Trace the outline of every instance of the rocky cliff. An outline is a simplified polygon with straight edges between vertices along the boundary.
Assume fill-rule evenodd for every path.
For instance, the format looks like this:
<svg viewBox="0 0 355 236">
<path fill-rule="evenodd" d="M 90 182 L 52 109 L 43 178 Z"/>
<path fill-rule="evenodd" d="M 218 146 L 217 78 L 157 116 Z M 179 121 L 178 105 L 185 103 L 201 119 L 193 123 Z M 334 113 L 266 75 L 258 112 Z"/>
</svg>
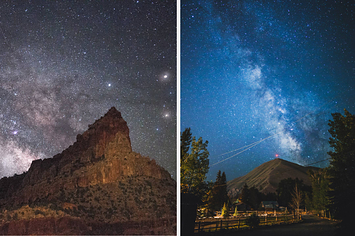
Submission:
<svg viewBox="0 0 355 236">
<path fill-rule="evenodd" d="M 54 229 L 53 233 L 59 234 L 66 231 L 62 228 L 56 231 L 55 223 L 64 218 L 63 222 L 70 222 L 69 218 L 80 222 L 86 227 L 80 227 L 72 233 L 90 233 L 94 225 L 111 225 L 112 233 L 123 233 L 117 227 L 123 222 L 149 222 L 150 227 L 160 225 L 158 222 L 168 221 L 173 223 L 176 216 L 176 182 L 171 178 L 170 174 L 152 160 L 132 151 L 127 124 L 119 112 L 115 108 L 111 108 L 106 115 L 102 117 L 93 124 L 83 134 L 79 134 L 75 143 L 61 153 L 49 159 L 37 160 L 33 162 L 27 173 L 8 178 L 0 179 L 0 206 L 2 210 L 1 218 L 3 225 L 0 229 L 0 233 L 15 233 L 8 229 L 19 227 L 9 227 L 17 224 L 30 226 L 37 222 L 42 222 L 46 219 L 54 224 L 49 228 Z M 173 224 L 160 229 L 159 233 L 175 233 Z M 25 229 L 26 234 L 39 233 L 29 229 Z M 154 229 L 144 233 L 156 233 Z"/>
</svg>

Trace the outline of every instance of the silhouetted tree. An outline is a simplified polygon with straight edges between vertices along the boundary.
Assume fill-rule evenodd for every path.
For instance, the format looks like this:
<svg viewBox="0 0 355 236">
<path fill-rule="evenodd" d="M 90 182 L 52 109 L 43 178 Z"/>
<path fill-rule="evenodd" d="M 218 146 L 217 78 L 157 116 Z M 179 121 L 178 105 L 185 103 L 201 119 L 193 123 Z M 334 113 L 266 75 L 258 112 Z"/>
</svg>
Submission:
<svg viewBox="0 0 355 236">
<path fill-rule="evenodd" d="M 312 198 L 312 193 L 305 193 L 305 197 L 304 195 L 305 199 L 304 201 L 305 203 L 305 208 L 308 212 L 309 211 L 313 209 Z"/>
<path fill-rule="evenodd" d="M 181 134 L 180 145 L 181 154 L 180 159 L 180 169 L 181 209 L 181 229 L 182 235 L 186 235 L 193 234 L 195 221 L 197 213 L 197 207 L 202 204 L 203 198 L 209 190 L 209 184 L 205 181 L 207 173 L 209 169 L 209 162 L 208 158 L 209 154 L 207 150 L 208 141 L 203 142 L 202 138 L 197 139 L 192 136 L 190 128 L 188 128 Z"/>
<path fill-rule="evenodd" d="M 249 190 L 249 200 L 248 204 L 255 210 L 257 210 L 261 202 L 261 194 L 258 190 L 257 188 L 253 187 L 252 186 Z"/>
<path fill-rule="evenodd" d="M 291 204 L 293 196 L 292 195 L 295 189 L 295 185 L 297 185 L 299 191 L 304 195 L 311 192 L 311 187 L 304 184 L 303 180 L 299 180 L 298 178 L 295 179 L 289 178 L 280 181 L 278 188 L 276 191 L 278 196 L 278 202 L 280 206 L 291 207 Z"/>
<path fill-rule="evenodd" d="M 188 151 L 189 151 L 192 139 L 191 129 L 190 128 L 186 128 L 181 135 L 181 145 L 180 150 L 181 148 L 181 159 L 186 159 L 186 158 L 188 155 Z"/>
<path fill-rule="evenodd" d="M 262 193 L 261 194 L 261 201 L 277 201 L 278 197 L 277 199 L 277 194 L 273 192 L 270 192 L 266 194 L 266 195 Z"/>
<path fill-rule="evenodd" d="M 208 204 L 208 208 L 213 211 L 220 210 L 222 207 L 224 203 L 228 201 L 227 190 L 226 176 L 224 171 L 221 175 L 221 171 L 219 170 L 217 174 L 216 180 L 212 188 L 211 193 L 209 197 Z"/>
<path fill-rule="evenodd" d="M 221 186 L 220 197 L 223 202 L 227 202 L 229 200 L 227 190 L 227 181 L 225 172 L 223 172 L 221 178 Z"/>
<path fill-rule="evenodd" d="M 245 185 L 244 185 L 241 193 L 239 197 L 239 200 L 244 203 L 247 204 L 249 204 L 250 200 L 250 194 L 248 185 L 245 182 Z"/>
<path fill-rule="evenodd" d="M 341 225 L 343 232 L 351 232 L 354 217 L 355 207 L 354 201 L 355 197 L 355 115 L 353 115 L 344 108 L 344 116 L 339 113 L 332 113 L 333 120 L 328 121 L 330 127 L 329 132 L 331 136 L 329 140 L 330 145 L 333 150 L 327 153 L 331 156 L 329 171 L 332 192 L 331 190 L 331 195 L 333 198 L 334 205 L 337 218 L 341 219 L 342 221 Z"/>
<path fill-rule="evenodd" d="M 312 184 L 312 194 L 311 209 L 315 210 L 318 213 L 323 212 L 321 211 L 325 212 L 329 210 L 330 202 L 331 204 L 329 195 L 330 187 L 329 177 L 327 174 L 327 170 L 325 169 L 320 169 L 319 171 L 315 172 L 311 171 L 313 170 L 308 171 Z M 310 209 L 310 206 L 308 206 L 308 209 Z"/>
<path fill-rule="evenodd" d="M 292 197 L 292 192 L 294 188 L 295 184 L 295 180 L 291 178 L 287 178 L 280 181 L 278 187 L 276 191 L 278 195 L 278 201 L 279 205 L 287 207 L 289 207 Z"/>
<path fill-rule="evenodd" d="M 258 215 L 254 212 L 255 213 L 251 213 L 253 214 L 247 218 L 245 222 L 249 227 L 254 228 L 258 227 L 260 223 L 260 219 Z"/>
</svg>

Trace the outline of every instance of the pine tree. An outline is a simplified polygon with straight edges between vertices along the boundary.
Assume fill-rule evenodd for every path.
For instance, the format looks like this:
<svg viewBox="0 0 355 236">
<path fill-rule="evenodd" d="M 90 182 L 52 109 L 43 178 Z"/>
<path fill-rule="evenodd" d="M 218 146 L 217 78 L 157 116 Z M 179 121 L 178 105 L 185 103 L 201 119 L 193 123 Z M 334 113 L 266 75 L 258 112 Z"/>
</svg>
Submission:
<svg viewBox="0 0 355 236">
<path fill-rule="evenodd" d="M 330 185 L 329 178 L 326 172 L 328 170 L 324 169 L 320 169 L 318 172 L 314 172 L 310 170 L 308 173 L 310 177 L 312 184 L 312 208 L 318 213 L 329 210 L 330 202 L 329 192 L 330 190 Z"/>
<path fill-rule="evenodd" d="M 250 204 L 250 194 L 248 185 L 245 182 L 245 186 L 244 184 L 240 197 L 239 195 L 239 200 L 244 203 L 246 204 Z"/>
<path fill-rule="evenodd" d="M 222 217 L 227 218 L 229 217 L 229 213 L 228 204 L 224 203 L 222 210 L 222 215 L 221 213 Z"/>
<path fill-rule="evenodd" d="M 209 200 L 209 207 L 212 211 L 216 211 L 221 209 L 223 203 L 220 202 L 220 198 L 219 197 L 220 193 L 221 175 L 221 171 L 219 170 L 216 177 L 216 181 L 213 184 L 213 186 L 211 192 L 211 196 Z"/>
<path fill-rule="evenodd" d="M 192 139 L 191 129 L 187 127 L 181 135 L 181 140 L 180 138 L 181 144 L 181 148 L 180 146 L 181 152 L 181 160 L 185 160 L 188 155 L 188 151 L 189 151 Z"/>
<path fill-rule="evenodd" d="M 226 180 L 226 176 L 224 172 L 223 171 L 222 175 L 220 169 L 217 174 L 215 183 L 213 185 L 211 193 L 211 196 L 208 203 L 209 207 L 212 211 L 220 210 L 222 207 L 224 203 L 228 201 L 227 190 Z"/>
<path fill-rule="evenodd" d="M 227 181 L 225 172 L 223 172 L 221 176 L 221 184 L 220 197 L 222 202 L 226 202 L 230 199 L 228 199 L 227 186 Z"/>
<path fill-rule="evenodd" d="M 203 197 L 202 200 L 202 204 L 205 209 L 207 217 L 208 216 L 213 216 L 214 214 L 215 209 L 214 204 L 213 186 L 215 184 L 211 181 L 209 182 L 207 182 L 206 189 L 206 193 Z"/>
<path fill-rule="evenodd" d="M 238 210 L 236 205 L 235 210 L 233 216 L 238 216 Z"/>
<path fill-rule="evenodd" d="M 207 188 L 208 184 L 205 182 L 206 178 L 209 168 L 209 158 L 208 160 L 209 153 L 207 150 L 208 141 L 203 142 L 201 136 L 197 141 L 195 137 L 190 138 L 192 137 L 189 127 L 181 134 L 181 152 L 180 167 L 180 171 L 181 193 L 189 193 L 194 195 L 198 198 L 201 203 L 203 197 L 208 190 Z"/>
<path fill-rule="evenodd" d="M 329 172 L 332 191 L 331 191 L 337 218 L 342 220 L 341 226 L 345 232 L 352 229 L 353 212 L 355 212 L 355 205 L 353 202 L 355 198 L 355 115 L 350 114 L 345 108 L 344 111 L 344 116 L 339 113 L 332 114 L 333 120 L 328 121 L 330 127 L 329 132 L 331 136 L 329 140 L 330 145 L 333 150 L 328 153 L 331 157 Z"/>
<path fill-rule="evenodd" d="M 293 196 L 292 196 L 295 189 L 295 185 L 297 185 L 298 191 L 302 193 L 304 195 L 311 192 L 311 187 L 307 186 L 303 183 L 303 180 L 299 180 L 298 178 L 295 179 L 289 178 L 285 179 L 284 179 L 279 182 L 278 189 L 276 190 L 278 197 L 278 201 L 281 206 L 285 206 L 292 207 L 291 204 Z"/>
<path fill-rule="evenodd" d="M 260 200 L 260 193 L 255 187 L 251 187 L 249 190 L 249 203 L 254 210 L 257 210 L 259 206 L 261 201 Z"/>
<path fill-rule="evenodd" d="M 309 211 L 313 209 L 311 194 L 309 193 L 305 193 L 305 201 L 304 199 L 305 203 L 305 207 L 306 211 Z"/>
</svg>

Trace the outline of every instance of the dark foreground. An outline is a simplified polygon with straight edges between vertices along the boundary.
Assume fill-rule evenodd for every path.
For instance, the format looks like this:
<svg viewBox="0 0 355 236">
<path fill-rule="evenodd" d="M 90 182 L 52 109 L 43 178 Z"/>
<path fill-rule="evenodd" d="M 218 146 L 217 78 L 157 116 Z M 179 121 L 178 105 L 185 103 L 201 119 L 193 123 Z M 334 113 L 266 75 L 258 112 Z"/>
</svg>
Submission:
<svg viewBox="0 0 355 236">
<path fill-rule="evenodd" d="M 274 226 L 266 228 L 262 228 L 253 230 L 237 231 L 222 231 L 217 233 L 212 235 L 239 236 L 298 236 L 318 236 L 316 235 L 323 236 L 331 236 L 335 235 L 336 225 L 338 223 L 313 216 L 307 216 L 307 215 L 303 217 L 304 221 L 300 223 L 288 225 Z"/>
</svg>

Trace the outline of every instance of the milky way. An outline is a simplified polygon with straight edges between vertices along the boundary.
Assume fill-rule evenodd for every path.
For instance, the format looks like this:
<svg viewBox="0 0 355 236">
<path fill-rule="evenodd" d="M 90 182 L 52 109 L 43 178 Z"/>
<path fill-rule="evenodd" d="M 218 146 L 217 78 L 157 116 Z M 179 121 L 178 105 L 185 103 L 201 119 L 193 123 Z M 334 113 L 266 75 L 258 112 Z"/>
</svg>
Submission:
<svg viewBox="0 0 355 236">
<path fill-rule="evenodd" d="M 327 123 L 333 112 L 343 112 L 344 107 L 354 114 L 354 78 L 355 66 L 353 37 L 355 30 L 351 25 L 354 20 L 354 3 L 326 1 L 227 1 L 194 1 L 182 0 L 181 67 L 181 130 L 190 127 L 193 135 L 209 141 L 210 163 L 209 179 L 214 180 L 218 170 L 225 171 L 228 180 L 245 174 L 262 163 L 278 157 L 304 165 L 314 164 L 320 167 L 328 166 L 329 136 Z M 240 148 L 251 144 L 257 144 L 244 151 Z"/>
<path fill-rule="evenodd" d="M 133 150 L 154 159 L 176 178 L 176 1 L 84 1 L 27 1 L 1 1 L 0 8 L 0 177 L 23 173 L 28 169 L 32 160 L 40 158 L 49 158 L 65 149 L 74 142 L 77 134 L 85 131 L 89 125 L 102 116 L 114 105 L 128 123 Z"/>
</svg>

